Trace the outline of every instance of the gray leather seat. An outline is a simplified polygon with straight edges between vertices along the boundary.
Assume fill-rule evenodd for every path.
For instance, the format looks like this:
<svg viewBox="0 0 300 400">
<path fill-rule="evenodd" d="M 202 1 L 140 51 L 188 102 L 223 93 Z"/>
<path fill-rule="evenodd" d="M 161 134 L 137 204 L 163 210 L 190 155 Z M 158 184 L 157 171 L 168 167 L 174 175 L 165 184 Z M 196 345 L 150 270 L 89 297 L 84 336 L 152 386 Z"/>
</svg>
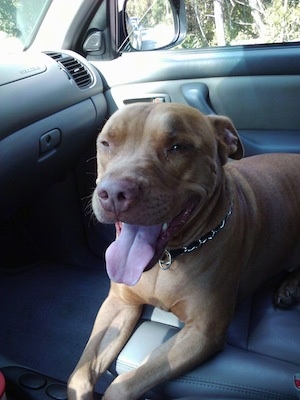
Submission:
<svg viewBox="0 0 300 400">
<path fill-rule="evenodd" d="M 267 283 L 252 296 L 237 306 L 236 313 L 228 332 L 227 343 L 223 351 L 217 354 L 197 368 L 176 379 L 167 382 L 154 389 L 146 398 L 157 399 L 177 399 L 186 397 L 208 399 L 277 399 L 287 400 L 298 399 L 294 385 L 294 374 L 300 372 L 300 305 L 284 310 L 274 308 L 272 302 L 274 291 L 282 278 L 277 277 Z M 143 318 L 116 361 L 113 373 L 120 374 L 137 367 L 153 349 L 173 335 L 181 328 L 181 324 L 173 314 L 146 306 L 144 311 Z"/>
</svg>

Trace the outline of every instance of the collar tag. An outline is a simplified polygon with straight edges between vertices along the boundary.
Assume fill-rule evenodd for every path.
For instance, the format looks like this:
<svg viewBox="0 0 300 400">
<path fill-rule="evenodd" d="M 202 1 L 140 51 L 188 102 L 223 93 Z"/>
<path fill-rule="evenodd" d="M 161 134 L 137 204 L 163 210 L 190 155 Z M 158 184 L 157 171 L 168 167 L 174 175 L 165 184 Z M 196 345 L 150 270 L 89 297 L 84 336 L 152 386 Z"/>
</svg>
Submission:
<svg viewBox="0 0 300 400">
<path fill-rule="evenodd" d="M 169 251 L 165 249 L 163 254 L 161 258 L 159 260 L 159 265 L 162 270 L 168 270 L 171 266 L 173 259 L 172 261 L 172 257 Z"/>
</svg>

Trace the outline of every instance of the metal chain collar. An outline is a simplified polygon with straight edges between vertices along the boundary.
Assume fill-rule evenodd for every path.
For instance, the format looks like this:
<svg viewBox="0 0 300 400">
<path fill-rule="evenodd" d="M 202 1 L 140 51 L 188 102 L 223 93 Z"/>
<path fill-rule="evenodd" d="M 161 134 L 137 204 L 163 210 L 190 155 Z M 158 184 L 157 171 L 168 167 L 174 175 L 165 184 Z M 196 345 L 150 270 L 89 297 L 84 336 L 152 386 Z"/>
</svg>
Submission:
<svg viewBox="0 0 300 400">
<path fill-rule="evenodd" d="M 162 270 L 166 270 L 170 268 L 173 261 L 178 255 L 189 253 L 199 248 L 203 245 L 208 241 L 214 239 L 218 232 L 220 232 L 225 226 L 228 219 L 232 213 L 233 207 L 233 202 L 231 205 L 225 217 L 217 227 L 206 234 L 199 239 L 191 243 L 187 246 L 178 249 L 170 250 L 165 249 L 163 254 L 159 261 L 159 265 Z"/>
</svg>

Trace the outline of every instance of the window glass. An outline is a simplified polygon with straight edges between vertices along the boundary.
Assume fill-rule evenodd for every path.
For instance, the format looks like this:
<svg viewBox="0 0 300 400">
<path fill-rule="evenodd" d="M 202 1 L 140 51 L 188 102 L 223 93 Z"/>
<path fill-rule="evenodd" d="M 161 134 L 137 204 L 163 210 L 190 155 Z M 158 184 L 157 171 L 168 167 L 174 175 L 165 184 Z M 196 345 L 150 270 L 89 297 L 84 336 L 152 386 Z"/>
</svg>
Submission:
<svg viewBox="0 0 300 400">
<path fill-rule="evenodd" d="M 51 0 L 0 0 L 0 50 L 7 52 L 14 52 L 22 50 L 29 45 L 41 23 L 48 6 L 51 2 Z"/>
<path fill-rule="evenodd" d="M 179 48 L 195 48 L 219 46 L 228 46 L 254 44 L 291 42 L 300 40 L 300 0 L 247 0 L 185 0 L 187 20 L 187 36 Z"/>
</svg>

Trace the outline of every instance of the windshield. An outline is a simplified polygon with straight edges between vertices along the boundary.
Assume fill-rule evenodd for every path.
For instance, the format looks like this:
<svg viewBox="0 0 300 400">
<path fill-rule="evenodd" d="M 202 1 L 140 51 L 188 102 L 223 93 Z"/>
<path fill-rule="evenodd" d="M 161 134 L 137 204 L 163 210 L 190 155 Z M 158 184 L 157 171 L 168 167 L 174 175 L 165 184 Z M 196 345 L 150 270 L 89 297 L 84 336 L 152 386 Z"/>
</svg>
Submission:
<svg viewBox="0 0 300 400">
<path fill-rule="evenodd" d="M 12 53 L 24 50 L 30 45 L 38 30 L 52 1 L 53 0 L 0 0 L 0 51 Z"/>
</svg>

